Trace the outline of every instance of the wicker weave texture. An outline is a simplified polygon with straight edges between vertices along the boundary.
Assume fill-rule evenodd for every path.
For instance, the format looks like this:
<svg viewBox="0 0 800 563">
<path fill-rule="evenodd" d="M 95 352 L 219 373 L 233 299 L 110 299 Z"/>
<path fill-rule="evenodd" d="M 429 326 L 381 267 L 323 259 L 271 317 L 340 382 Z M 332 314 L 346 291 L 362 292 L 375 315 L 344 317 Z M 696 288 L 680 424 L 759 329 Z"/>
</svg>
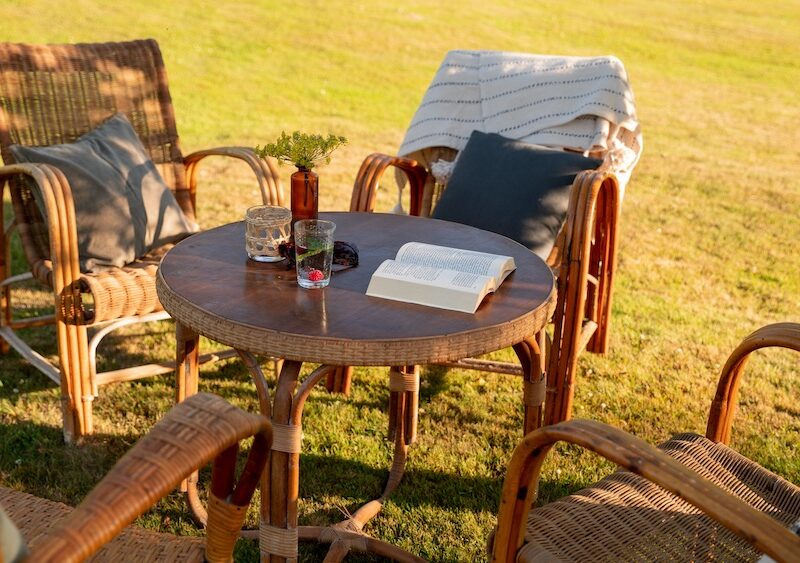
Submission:
<svg viewBox="0 0 800 563">
<path fill-rule="evenodd" d="M 271 434 L 267 419 L 237 409 L 218 397 L 203 393 L 192 396 L 178 405 L 126 454 L 76 509 L 0 487 L 0 502 L 23 532 L 32 550 L 31 559 L 39 561 L 81 561 L 95 554 L 102 560 L 160 561 L 165 560 L 228 561 L 258 476 L 267 457 Z M 205 554 L 206 542 L 201 538 L 183 538 L 130 528 L 120 535 L 124 527 L 174 488 L 193 471 L 247 437 L 256 435 L 251 457 L 258 444 L 258 455 L 254 458 L 252 484 L 239 506 L 213 499 L 208 539 L 212 550 Z M 224 471 L 233 476 L 235 456 L 224 458 Z"/>
<path fill-rule="evenodd" d="M 14 143 L 30 146 L 43 146 L 72 142 L 118 112 L 125 113 L 146 150 L 188 217 L 194 221 L 195 211 L 186 183 L 184 162 L 179 148 L 177 131 L 162 58 L 155 40 L 141 40 L 120 43 L 53 45 L 0 44 L 0 151 L 6 164 L 15 162 L 7 147 Z M 159 309 L 152 281 L 141 274 L 149 273 L 134 265 L 114 273 L 89 275 L 82 285 L 91 292 L 97 314 L 86 319 L 89 323 L 116 318 L 118 310 L 126 316 L 148 313 Z M 52 267 L 48 237 L 48 226 L 35 203 L 30 182 L 19 180 L 11 183 L 15 215 L 20 228 L 27 258 L 37 279 L 52 287 Z"/>
<path fill-rule="evenodd" d="M 163 310 L 156 296 L 153 277 L 161 249 L 120 269 L 89 273 L 79 271 L 77 220 L 69 179 L 58 168 L 40 163 L 15 163 L 9 147 L 13 144 L 44 146 L 73 142 L 119 112 L 125 115 L 189 221 L 196 224 L 196 200 L 198 168 L 207 156 L 221 156 L 246 162 L 254 174 L 265 204 L 282 204 L 283 196 L 274 162 L 258 158 L 252 149 L 241 147 L 217 147 L 182 156 L 162 55 L 156 41 L 151 39 L 109 43 L 52 45 L 0 43 L 0 151 L 5 165 L 0 170 L 0 189 L 10 188 L 14 212 L 13 222 L 0 228 L 0 244 L 8 253 L 9 234 L 17 229 L 32 276 L 54 291 L 55 319 L 58 344 L 58 367 L 50 365 L 15 332 L 5 340 L 36 367 L 61 386 L 65 440 L 72 442 L 93 431 L 92 402 L 99 384 L 140 378 L 164 372 L 161 364 L 138 366 L 97 374 L 95 370 L 95 343 L 90 345 L 86 325 L 122 319 L 124 325 Z M 15 318 L 11 295 L 7 290 L 5 299 L 0 300 L 0 316 L 15 323 L 11 330 L 48 323 L 46 318 L 26 320 Z M 13 277 L 9 265 L 0 260 L 0 281 Z"/>
<path fill-rule="evenodd" d="M 185 188 L 183 159 L 178 146 L 178 137 L 162 58 L 155 40 L 140 40 L 127 42 L 65 45 L 0 44 L 0 140 L 5 163 L 13 162 L 7 145 L 15 143 L 31 146 L 41 146 L 71 142 L 120 111 L 125 114 L 167 183 L 173 190 Z"/>
<path fill-rule="evenodd" d="M 88 561 L 202 561 L 204 556 L 204 539 L 199 537 L 179 537 L 130 527 L 124 531 Z M 50 528 L 59 520 L 69 514 L 72 509 L 64 504 L 36 497 L 29 494 L 0 487 L 0 503 L 14 522 L 20 529 L 28 544 L 32 545 Z"/>
<path fill-rule="evenodd" d="M 620 470 L 589 488 L 530 512 L 526 532 L 526 545 L 519 551 L 519 560 L 528 561 L 560 560 L 569 561 L 687 561 L 693 560 L 754 561 L 760 556 L 745 540 L 702 513 L 691 505 L 640 476 Z M 661 450 L 758 510 L 766 513 L 787 526 L 800 517 L 800 488 L 777 476 L 725 446 L 694 434 L 682 434 L 659 446 Z"/>
</svg>

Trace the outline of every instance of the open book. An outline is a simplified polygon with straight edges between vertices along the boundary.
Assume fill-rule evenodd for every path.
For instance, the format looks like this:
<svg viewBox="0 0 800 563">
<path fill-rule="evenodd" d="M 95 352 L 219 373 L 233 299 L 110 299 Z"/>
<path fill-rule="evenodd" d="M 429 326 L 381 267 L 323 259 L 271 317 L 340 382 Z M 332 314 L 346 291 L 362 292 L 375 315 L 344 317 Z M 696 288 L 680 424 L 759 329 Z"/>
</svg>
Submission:
<svg viewBox="0 0 800 563">
<path fill-rule="evenodd" d="M 385 260 L 372 275 L 366 294 L 372 296 L 470 313 L 474 313 L 487 293 L 494 292 L 508 275 L 517 268 L 512 257 L 452 248 L 410 241 L 400 248 L 394 260 Z"/>
</svg>

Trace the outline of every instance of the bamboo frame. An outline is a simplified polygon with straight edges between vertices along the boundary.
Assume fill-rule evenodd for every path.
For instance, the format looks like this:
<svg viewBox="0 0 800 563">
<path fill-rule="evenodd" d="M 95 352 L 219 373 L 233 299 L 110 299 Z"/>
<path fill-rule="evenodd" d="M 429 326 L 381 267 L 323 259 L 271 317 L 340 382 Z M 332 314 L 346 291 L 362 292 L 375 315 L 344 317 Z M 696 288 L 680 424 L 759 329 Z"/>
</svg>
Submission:
<svg viewBox="0 0 800 563">
<path fill-rule="evenodd" d="M 562 441 L 579 445 L 612 461 L 621 467 L 644 477 L 697 507 L 709 516 L 745 539 L 761 551 L 780 561 L 792 561 L 800 558 L 800 539 L 774 520 L 688 468 L 658 449 L 622 431 L 598 422 L 583 420 L 573 420 L 545 427 L 528 434 L 516 449 L 509 464 L 501 498 L 497 527 L 493 537 L 492 561 L 515 561 L 525 541 L 525 531 L 528 515 L 536 499 L 541 468 L 547 454 L 554 443 Z M 729 442 L 732 422 L 735 411 L 738 386 L 748 358 L 754 351 L 768 347 L 782 347 L 800 352 L 800 323 L 778 323 L 760 328 L 745 338 L 730 356 L 722 370 L 715 397 L 709 411 L 706 438 L 725 445 Z"/>
<path fill-rule="evenodd" d="M 542 464 L 547 454 L 555 443 L 561 441 L 577 445 L 596 453 L 625 469 L 642 476 L 695 506 L 712 518 L 745 539 L 759 550 L 782 562 L 800 559 L 800 538 L 770 518 L 642 440 L 615 428 L 598 422 L 576 419 L 541 428 L 527 435 L 515 450 L 508 467 L 502 493 L 496 530 L 493 538 L 492 561 L 511 563 L 517 561 L 517 553 L 524 543 L 525 522 L 537 493 Z"/>
<path fill-rule="evenodd" d="M 277 528 L 289 536 L 331 544 L 326 561 L 339 561 L 352 551 L 370 552 L 402 562 L 418 562 L 423 560 L 387 543 L 367 536 L 362 530 L 365 524 L 380 511 L 385 501 L 398 486 L 403 476 L 409 443 L 413 442 L 415 429 L 406 429 L 407 414 L 411 411 L 403 402 L 417 398 L 415 393 L 399 392 L 400 403 L 394 414 L 395 444 L 392 466 L 383 492 L 379 498 L 369 502 L 354 512 L 347 520 L 328 528 L 298 526 L 297 508 L 299 493 L 300 446 L 299 441 L 304 406 L 313 388 L 335 371 L 337 366 L 321 365 L 301 381 L 299 376 L 303 364 L 299 361 L 284 360 L 273 397 L 257 358 L 250 352 L 239 348 L 238 354 L 253 378 L 257 391 L 260 413 L 269 419 L 281 433 L 294 428 L 298 442 L 276 434 L 268 462 L 261 477 L 261 527 Z M 184 401 L 197 392 L 199 373 L 197 367 L 197 350 L 199 334 L 179 321 L 176 325 L 177 352 L 176 360 L 180 367 L 177 373 L 177 401 Z M 282 552 L 271 551 L 270 544 L 265 544 L 261 532 L 243 531 L 244 537 L 261 539 L 261 560 L 272 563 L 297 561 L 297 546 L 281 545 Z M 203 525 L 211 521 L 197 493 L 197 472 L 182 482 L 194 518 Z M 418 370 L 412 366 L 410 375 L 418 377 Z"/>
<path fill-rule="evenodd" d="M 732 424 L 736 411 L 738 387 L 750 354 L 757 350 L 768 347 L 782 347 L 800 352 L 800 323 L 777 323 L 760 328 L 745 338 L 729 357 L 723 368 L 714 399 L 709 414 L 706 436 L 711 440 L 725 444 L 729 444 Z"/>
<path fill-rule="evenodd" d="M 620 202 L 619 185 L 614 176 L 606 172 L 584 171 L 577 176 L 573 185 L 565 227 L 566 239 L 556 278 L 559 297 L 553 321 L 554 327 L 551 352 L 548 358 L 548 386 L 554 389 L 554 396 L 547 409 L 545 425 L 570 419 L 572 407 L 577 357 L 590 342 L 596 351 L 605 351 L 607 344 L 607 327 L 611 311 L 613 280 L 616 265 L 617 243 L 616 231 L 619 218 Z"/>
<path fill-rule="evenodd" d="M 256 156 L 253 150 L 241 147 L 221 147 L 191 153 L 185 157 L 181 155 L 163 59 L 154 39 L 117 43 L 49 45 L 0 44 L 0 124 L 0 151 L 7 165 L 0 168 L 0 196 L 9 185 L 16 215 L 8 226 L 0 224 L 0 352 L 5 353 L 12 347 L 42 373 L 61 385 L 64 438 L 68 442 L 78 441 L 93 430 L 92 403 L 100 385 L 166 373 L 175 367 L 171 362 L 155 363 L 96 374 L 95 353 L 101 339 L 116 327 L 163 318 L 164 314 L 155 292 L 155 263 L 94 274 L 79 272 L 76 219 L 69 183 L 60 171 L 47 165 L 15 164 L 8 147 L 15 142 L 38 146 L 71 141 L 119 110 L 127 115 L 145 147 L 190 221 L 196 219 L 197 170 L 202 160 L 213 155 L 239 159 L 252 169 L 265 203 L 282 204 L 284 200 L 275 163 Z M 18 231 L 33 277 L 53 290 L 59 366 L 53 366 L 14 332 L 18 329 L 51 323 L 47 316 L 27 321 L 14 319 L 11 285 L 29 276 L 10 272 L 10 235 Z M 37 65 L 45 64 L 50 80 L 40 93 L 42 101 L 33 114 L 40 120 L 33 124 L 24 108 L 32 102 L 25 94 L 25 84 L 38 83 Z M 45 205 L 47 224 L 33 211 L 26 190 L 37 191 Z M 136 78 L 135 85 L 115 71 L 127 67 Z M 74 79 L 79 72 L 91 73 L 90 87 Z M 90 343 L 87 327 L 105 325 Z M 222 354 L 205 355 L 200 361 L 218 359 Z M 91 296 L 92 309 L 83 302 L 85 294 Z M 15 111 L 27 115 L 23 120 Z"/>
</svg>

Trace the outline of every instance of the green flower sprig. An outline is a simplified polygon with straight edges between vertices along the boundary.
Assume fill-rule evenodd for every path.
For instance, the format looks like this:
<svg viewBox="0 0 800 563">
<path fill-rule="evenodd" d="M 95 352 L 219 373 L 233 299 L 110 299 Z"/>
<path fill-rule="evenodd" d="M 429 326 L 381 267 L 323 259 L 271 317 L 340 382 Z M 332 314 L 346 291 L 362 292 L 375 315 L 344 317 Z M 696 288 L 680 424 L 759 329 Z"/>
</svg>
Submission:
<svg viewBox="0 0 800 563">
<path fill-rule="evenodd" d="M 310 170 L 322 163 L 330 163 L 330 155 L 337 147 L 347 144 L 347 139 L 342 136 L 336 136 L 330 133 L 326 138 L 321 135 L 307 134 L 296 131 L 289 136 L 284 131 L 276 141 L 277 142 L 255 147 L 256 154 L 263 158 L 268 156 L 276 158 L 280 162 L 287 162 L 301 169 Z"/>
</svg>

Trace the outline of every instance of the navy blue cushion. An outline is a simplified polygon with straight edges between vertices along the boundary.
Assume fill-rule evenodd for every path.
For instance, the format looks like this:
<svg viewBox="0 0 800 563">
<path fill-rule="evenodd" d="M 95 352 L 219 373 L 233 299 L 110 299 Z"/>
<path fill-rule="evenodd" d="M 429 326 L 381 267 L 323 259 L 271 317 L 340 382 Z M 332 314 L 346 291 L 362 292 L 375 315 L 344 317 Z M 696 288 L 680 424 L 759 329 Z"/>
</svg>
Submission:
<svg viewBox="0 0 800 563">
<path fill-rule="evenodd" d="M 580 171 L 597 168 L 601 162 L 578 154 L 538 146 L 506 138 L 497 134 L 474 131 L 458 158 L 450 180 L 431 216 L 435 218 L 466 224 L 506 236 L 519 242 L 544 259 L 550 252 L 567 213 L 571 186 L 575 177 Z"/>
</svg>

